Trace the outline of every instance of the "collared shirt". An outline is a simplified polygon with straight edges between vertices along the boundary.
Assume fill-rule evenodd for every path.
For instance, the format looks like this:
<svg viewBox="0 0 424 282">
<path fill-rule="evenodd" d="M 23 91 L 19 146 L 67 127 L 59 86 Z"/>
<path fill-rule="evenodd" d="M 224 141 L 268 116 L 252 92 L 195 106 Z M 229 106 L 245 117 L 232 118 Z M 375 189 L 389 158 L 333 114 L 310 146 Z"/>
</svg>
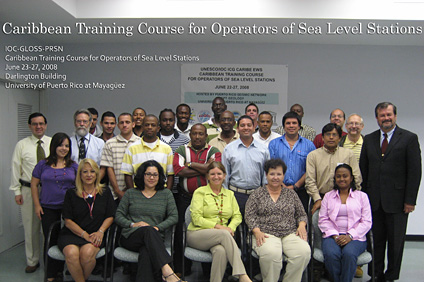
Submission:
<svg viewBox="0 0 424 282">
<path fill-rule="evenodd" d="M 390 141 L 396 128 L 396 125 L 392 130 L 387 133 L 387 140 L 389 144 L 390 142 Z M 381 130 L 380 131 L 380 147 L 381 147 L 384 139 L 384 135 L 386 133 Z"/>
<path fill-rule="evenodd" d="M 142 139 L 134 134 L 133 133 L 129 140 L 126 140 L 121 134 L 108 140 L 105 145 L 103 149 L 100 165 L 106 167 L 112 167 L 115 173 L 117 183 L 120 190 L 124 190 L 126 188 L 125 183 L 125 179 L 124 174 L 120 171 L 125 151 L 129 146 L 133 144 L 137 141 Z M 115 199 L 117 199 L 117 195 L 113 192 L 113 188 L 110 184 L 111 191 Z"/>
<path fill-rule="evenodd" d="M 160 140 L 167 144 L 171 147 L 173 155 L 177 149 L 181 146 L 188 144 L 190 142 L 190 138 L 182 134 L 181 134 L 176 130 L 175 129 L 174 133 L 169 141 L 169 142 L 163 138 L 161 137 L 164 136 L 159 133 L 159 136 Z M 174 179 L 172 190 L 174 193 L 178 193 L 177 186 L 179 182 L 179 177 L 175 176 Z"/>
<path fill-rule="evenodd" d="M 39 139 L 32 135 L 21 140 L 16 144 L 15 149 L 12 156 L 11 169 L 12 172 L 10 190 L 14 191 L 15 196 L 21 195 L 21 185 L 19 179 L 29 182 L 31 182 L 32 174 L 34 168 L 37 163 L 37 148 Z M 49 154 L 49 151 L 51 139 L 52 138 L 45 135 L 40 139 L 43 141 L 41 145 L 45 152 L 46 158 Z M 30 189 L 29 187 L 26 188 Z"/>
<path fill-rule="evenodd" d="M 186 137 L 190 138 L 189 134 L 191 129 L 192 125 L 191 123 L 188 123 L 188 128 L 187 126 L 186 130 L 182 131 L 178 126 L 176 121 L 174 128 L 176 130 L 181 134 L 185 135 Z"/>
<path fill-rule="evenodd" d="M 347 214 L 348 220 L 347 233 L 353 237 L 353 240 L 366 241 L 366 234 L 371 229 L 372 223 L 371 209 L 368 197 L 365 193 L 357 190 L 354 191 L 350 190 L 346 202 Z M 318 226 L 323 233 L 323 237 L 326 238 L 335 235 L 339 235 L 339 228 L 337 224 L 337 217 L 342 204 L 338 190 L 333 190 L 324 195 L 320 209 Z"/>
<path fill-rule="evenodd" d="M 335 168 L 340 164 L 344 163 L 349 165 L 352 167 L 354 179 L 355 179 L 356 187 L 359 191 L 361 189 L 362 177 L 359 169 L 359 165 L 353 152 L 349 149 L 342 147 L 337 147 L 335 151 L 331 152 L 324 147 L 322 147 L 313 151 L 307 156 L 306 173 L 305 187 L 308 193 L 312 198 L 314 202 L 321 199 L 320 194 L 324 194 L 332 190 L 334 186 L 334 178 Z"/>
<path fill-rule="evenodd" d="M 360 156 L 363 143 L 363 139 L 362 136 L 360 136 L 357 142 L 352 142 L 347 136 L 343 145 L 343 147 L 347 148 L 353 151 L 358 162 L 359 163 Z"/>
<path fill-rule="evenodd" d="M 207 163 L 210 158 L 214 158 L 216 161 L 221 162 L 221 152 L 216 148 L 205 143 L 205 147 L 199 150 L 195 150 L 192 146 L 190 141 L 190 144 L 179 147 L 176 151 L 174 155 L 173 164 L 174 171 L 177 176 L 185 167 L 185 163 L 190 162 L 200 163 L 203 164 Z M 199 176 L 185 178 L 183 177 L 180 178 L 180 186 L 187 192 L 191 194 L 200 186 L 205 186 L 207 183 L 206 179 L 204 175 L 197 175 Z"/>
<path fill-rule="evenodd" d="M 306 160 L 309 153 L 315 150 L 315 147 L 311 141 L 301 136 L 297 140 L 292 149 L 286 139 L 285 134 L 283 136 L 272 141 L 269 145 L 270 157 L 273 158 L 277 158 L 283 160 L 287 166 L 287 170 L 284 177 L 284 185 L 293 185 L 305 174 L 306 170 Z"/>
<path fill-rule="evenodd" d="M 258 227 L 262 232 L 276 236 L 281 238 L 296 232 L 300 222 L 304 220 L 305 224 L 308 220 L 302 204 L 299 198 L 294 190 L 283 188 L 276 202 L 273 201 L 266 187 L 260 187 L 252 193 L 246 203 L 245 219 L 250 231 Z"/>
<path fill-rule="evenodd" d="M 84 142 L 86 150 L 86 158 L 89 158 L 93 160 L 99 165 L 100 165 L 100 163 L 102 152 L 105 142 L 101 139 L 92 135 L 92 134 L 88 133 L 84 138 L 85 138 Z M 71 139 L 71 146 L 72 152 L 71 159 L 75 161 L 78 165 L 81 160 L 79 158 L 79 148 L 81 137 L 77 135 L 73 135 L 70 139 Z"/>
<path fill-rule="evenodd" d="M 264 144 L 269 147 L 269 143 L 273 140 L 277 138 L 281 137 L 281 135 L 275 132 L 271 131 L 271 134 L 269 135 L 267 139 L 264 138 L 260 135 L 259 131 L 255 133 L 254 132 L 253 137 L 254 139 Z"/>
<path fill-rule="evenodd" d="M 233 137 L 228 144 L 227 144 L 225 140 L 222 139 L 222 132 L 216 137 L 209 141 L 208 144 L 215 147 L 222 153 L 227 145 L 232 142 L 238 139 L 239 139 L 239 133 L 236 131 L 234 131 L 235 133 Z"/>
<path fill-rule="evenodd" d="M 211 117 L 210 119 L 202 124 L 206 127 L 208 136 L 206 142 L 209 143 L 209 141 L 218 136 L 221 131 L 222 131 L 220 127 L 216 126 L 213 122 Z"/>
<path fill-rule="evenodd" d="M 135 175 L 139 166 L 144 162 L 148 160 L 155 160 L 161 165 L 164 170 L 165 175 L 173 175 L 174 173 L 172 164 L 173 160 L 173 156 L 171 147 L 163 142 L 158 138 L 155 144 L 154 148 L 151 148 L 145 143 L 143 138 L 140 139 L 126 149 L 123 159 L 121 168 L 121 172 L 128 175 Z"/>
<path fill-rule="evenodd" d="M 231 185 L 241 189 L 255 189 L 266 184 L 266 177 L 264 171 L 264 162 L 270 159 L 270 155 L 267 146 L 253 139 L 252 143 L 247 147 L 242 143 L 241 139 L 238 139 L 226 146 L 223 153 L 222 162 L 226 169 L 227 174 L 226 177 L 226 184 L 228 188 Z"/>
<path fill-rule="evenodd" d="M 222 187 L 220 193 L 217 195 L 213 192 L 209 184 L 208 185 L 200 187 L 194 192 L 190 208 L 192 221 L 188 227 L 190 231 L 205 229 L 210 229 L 214 228 L 216 224 L 227 226 L 233 231 L 235 231 L 238 225 L 242 222 L 242 218 L 237 201 L 234 195 L 234 192 Z M 217 208 L 217 203 L 222 208 L 220 209 Z M 221 216 L 218 211 L 218 210 L 222 211 Z"/>
<path fill-rule="evenodd" d="M 302 124 L 300 129 L 298 133 L 299 133 L 299 135 L 313 142 L 316 136 L 316 132 L 314 128 L 306 124 Z M 279 135 L 284 135 L 285 133 L 283 126 L 278 126 L 275 130 L 275 132 L 281 134 Z"/>
</svg>

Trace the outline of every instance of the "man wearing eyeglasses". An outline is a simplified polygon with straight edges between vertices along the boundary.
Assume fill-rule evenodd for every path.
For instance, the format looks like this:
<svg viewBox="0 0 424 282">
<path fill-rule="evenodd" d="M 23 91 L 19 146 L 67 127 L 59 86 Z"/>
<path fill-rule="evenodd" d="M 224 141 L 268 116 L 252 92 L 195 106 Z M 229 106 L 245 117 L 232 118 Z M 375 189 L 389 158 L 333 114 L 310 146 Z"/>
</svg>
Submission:
<svg viewBox="0 0 424 282">
<path fill-rule="evenodd" d="M 345 122 L 345 112 L 340 109 L 336 109 L 332 111 L 330 115 L 330 123 L 332 123 L 336 124 L 341 127 L 342 129 Z M 315 146 L 317 149 L 323 146 L 324 146 L 324 142 L 322 134 L 318 134 L 315 138 L 313 142 Z M 342 132 L 342 137 L 346 135 L 347 135 L 347 133 L 343 131 Z"/>
<path fill-rule="evenodd" d="M 359 162 L 363 141 L 363 137 L 361 133 L 364 127 L 363 118 L 359 115 L 354 113 L 349 116 L 346 123 L 345 127 L 346 127 L 348 133 L 342 137 L 339 143 L 339 147 L 344 147 L 350 149 L 354 152 L 355 156 Z"/>
<path fill-rule="evenodd" d="M 90 128 L 92 121 L 92 116 L 90 112 L 86 109 L 80 109 L 75 112 L 74 116 L 75 134 L 71 138 L 71 145 L 72 153 L 71 158 L 78 164 L 82 159 L 87 158 L 93 159 L 96 163 L 100 166 L 101 157 L 104 144 L 103 140 L 89 133 Z"/>
<path fill-rule="evenodd" d="M 51 139 L 52 138 L 45 135 L 47 127 L 47 121 L 44 115 L 40 113 L 32 113 L 28 119 L 28 125 L 32 135 L 19 141 L 16 146 L 13 154 L 11 167 L 12 173 L 10 190 L 14 191 L 16 204 L 21 207 L 22 221 L 24 229 L 26 258 L 27 266 L 25 270 L 26 273 L 33 273 L 40 266 L 39 262 L 40 250 L 40 221 L 35 214 L 31 192 L 30 183 L 33 170 L 38 161 L 42 160 L 48 155 Z"/>
</svg>

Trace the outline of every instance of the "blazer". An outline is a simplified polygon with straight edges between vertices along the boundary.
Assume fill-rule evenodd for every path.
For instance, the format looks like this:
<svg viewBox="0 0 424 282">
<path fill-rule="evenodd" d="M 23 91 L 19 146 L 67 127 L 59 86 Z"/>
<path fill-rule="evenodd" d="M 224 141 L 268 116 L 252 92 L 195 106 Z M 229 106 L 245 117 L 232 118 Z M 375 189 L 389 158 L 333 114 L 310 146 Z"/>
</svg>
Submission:
<svg viewBox="0 0 424 282">
<path fill-rule="evenodd" d="M 422 165 L 421 162 L 421 153 L 417 135 L 411 132 L 396 126 L 395 130 L 389 143 L 384 156 L 382 156 L 380 144 L 380 129 L 374 132 L 365 136 L 360 158 L 360 169 L 363 177 L 362 190 L 368 194 L 373 212 L 377 210 L 381 204 L 384 212 L 389 213 L 398 213 L 403 212 L 404 207 L 404 203 L 416 205 L 416 201 L 421 178 Z"/>
</svg>

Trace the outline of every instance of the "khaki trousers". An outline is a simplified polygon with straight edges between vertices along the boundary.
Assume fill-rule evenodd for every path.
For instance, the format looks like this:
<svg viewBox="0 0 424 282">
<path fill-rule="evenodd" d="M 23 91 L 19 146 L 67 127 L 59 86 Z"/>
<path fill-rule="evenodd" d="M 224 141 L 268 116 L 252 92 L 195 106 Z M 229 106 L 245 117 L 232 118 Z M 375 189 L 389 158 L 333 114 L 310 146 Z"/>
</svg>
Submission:
<svg viewBox="0 0 424 282">
<path fill-rule="evenodd" d="M 309 262 L 311 256 L 311 252 L 309 244 L 294 234 L 291 234 L 281 238 L 268 234 L 269 238 L 265 238 L 265 243 L 259 247 L 257 246 L 255 236 L 252 235 L 253 248 L 259 257 L 259 261 L 263 282 L 277 282 L 280 276 L 282 265 L 282 254 L 284 253 L 288 259 L 285 274 L 283 278 L 283 282 L 300 282 L 302 278 L 302 274 Z"/>
<path fill-rule="evenodd" d="M 246 274 L 244 266 L 242 262 L 239 249 L 234 239 L 227 230 L 217 229 L 202 229 L 204 230 L 190 231 L 187 232 L 187 243 L 190 247 L 205 251 L 210 250 L 213 258 L 211 272 L 210 282 L 221 282 L 224 276 L 227 263 L 228 262 L 232 265 L 233 271 L 232 275 L 236 276 Z"/>
<path fill-rule="evenodd" d="M 19 206 L 21 207 L 22 221 L 24 229 L 25 245 L 26 258 L 28 266 L 34 266 L 39 263 L 40 253 L 40 232 L 41 222 L 35 214 L 33 201 L 31 193 L 31 189 L 28 187 L 22 187 L 23 205 Z"/>
</svg>

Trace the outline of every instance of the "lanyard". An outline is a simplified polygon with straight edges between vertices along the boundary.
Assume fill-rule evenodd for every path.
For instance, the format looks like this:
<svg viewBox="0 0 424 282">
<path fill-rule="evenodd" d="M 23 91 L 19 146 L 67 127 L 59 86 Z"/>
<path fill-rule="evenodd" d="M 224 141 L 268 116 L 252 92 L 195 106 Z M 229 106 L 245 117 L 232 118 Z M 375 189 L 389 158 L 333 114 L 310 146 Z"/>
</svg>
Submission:
<svg viewBox="0 0 424 282">
<path fill-rule="evenodd" d="M 94 196 L 91 196 L 91 194 L 88 194 L 88 197 L 92 198 L 90 197 L 94 197 L 93 198 L 93 201 L 91 205 L 87 202 L 85 195 L 86 194 L 84 191 L 82 192 L 84 200 L 87 204 L 89 208 L 90 214 L 90 218 L 93 219 L 93 213 L 92 213 L 96 197 L 96 193 L 95 192 Z"/>
</svg>

